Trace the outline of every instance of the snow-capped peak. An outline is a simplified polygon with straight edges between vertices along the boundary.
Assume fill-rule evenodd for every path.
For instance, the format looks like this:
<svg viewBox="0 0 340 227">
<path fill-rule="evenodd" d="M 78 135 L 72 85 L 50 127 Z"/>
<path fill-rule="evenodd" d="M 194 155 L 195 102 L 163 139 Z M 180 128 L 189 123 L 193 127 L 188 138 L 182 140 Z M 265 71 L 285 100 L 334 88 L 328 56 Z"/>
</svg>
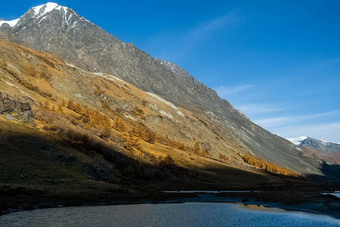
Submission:
<svg viewBox="0 0 340 227">
<path fill-rule="evenodd" d="M 296 145 L 300 145 L 300 144 L 309 137 L 306 136 L 299 136 L 301 137 L 291 138 L 285 138 Z"/>
<path fill-rule="evenodd" d="M 18 22 L 20 18 L 17 19 L 9 21 L 3 21 L 5 20 L 0 21 L 0 26 L 4 25 L 2 24 L 7 24 L 11 27 L 14 27 Z"/>
<path fill-rule="evenodd" d="M 48 3 L 34 7 L 32 9 L 34 13 L 34 15 L 33 16 L 38 19 L 39 18 L 43 17 L 46 14 L 54 10 L 59 10 L 63 9 L 66 11 L 67 11 L 67 7 L 65 7 L 61 6 L 56 3 L 48 2 Z M 0 26 L 4 25 L 2 24 L 7 24 L 11 27 L 15 27 L 18 23 L 20 19 L 20 18 L 17 19 L 9 21 L 1 20 L 0 22 Z"/>
<path fill-rule="evenodd" d="M 39 18 L 50 12 L 54 10 L 60 10 L 64 8 L 64 9 L 68 8 L 66 7 L 61 6 L 56 3 L 50 2 L 48 2 L 48 3 L 31 8 L 34 10 L 34 16 L 37 16 Z"/>
</svg>

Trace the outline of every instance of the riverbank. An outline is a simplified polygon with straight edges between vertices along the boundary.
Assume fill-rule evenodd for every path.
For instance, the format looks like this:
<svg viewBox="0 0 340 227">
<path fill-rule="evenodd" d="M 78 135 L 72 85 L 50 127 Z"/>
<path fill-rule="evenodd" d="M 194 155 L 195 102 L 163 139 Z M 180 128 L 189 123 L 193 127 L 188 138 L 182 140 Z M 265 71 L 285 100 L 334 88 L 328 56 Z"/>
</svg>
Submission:
<svg viewBox="0 0 340 227">
<path fill-rule="evenodd" d="M 340 219 L 340 199 L 335 196 L 322 194 L 327 190 L 326 184 L 322 187 L 309 187 L 303 186 L 284 189 L 280 188 L 249 190 L 238 190 L 212 191 L 197 191 L 193 190 L 189 191 L 183 190 L 166 192 L 153 189 L 147 190 L 144 188 L 130 186 L 128 187 L 117 186 L 109 188 L 104 188 L 100 191 L 94 189 L 88 188 L 81 190 L 66 191 L 60 190 L 54 192 L 20 187 L 14 188 L 15 187 L 4 186 L 0 191 L 0 205 L 1 215 L 19 211 L 59 207 L 80 206 L 114 205 L 133 204 L 162 203 L 206 202 L 221 203 L 237 203 L 260 208 L 263 207 L 271 207 L 294 211 L 300 211 L 327 215 L 335 218 Z"/>
</svg>

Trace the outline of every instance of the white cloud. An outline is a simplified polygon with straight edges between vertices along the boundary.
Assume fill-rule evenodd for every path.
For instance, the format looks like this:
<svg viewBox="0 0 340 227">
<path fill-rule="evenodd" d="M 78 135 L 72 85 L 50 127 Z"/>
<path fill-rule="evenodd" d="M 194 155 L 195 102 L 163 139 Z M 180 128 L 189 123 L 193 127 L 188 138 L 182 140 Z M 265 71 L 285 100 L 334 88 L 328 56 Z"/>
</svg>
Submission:
<svg viewBox="0 0 340 227">
<path fill-rule="evenodd" d="M 314 119 L 321 118 L 333 115 L 339 113 L 340 111 L 332 111 L 330 112 L 320 113 L 307 115 L 291 116 L 280 117 L 268 118 L 254 120 L 254 122 L 262 127 L 263 127 L 270 130 L 276 127 L 282 126 L 289 125 L 293 123 L 307 121 L 305 120 L 310 120 Z"/>
<path fill-rule="evenodd" d="M 268 118 L 264 119 L 254 120 L 254 122 L 264 128 L 270 129 L 271 128 L 279 126 L 296 121 L 298 120 L 294 117 L 277 117 L 275 118 Z"/>
<path fill-rule="evenodd" d="M 285 110 L 285 108 L 284 107 L 270 104 L 262 103 L 257 103 L 253 104 L 248 104 L 235 106 L 239 109 L 244 113 L 247 115 L 258 114 L 269 113 L 273 112 L 277 112 Z"/>
<path fill-rule="evenodd" d="M 232 86 L 228 87 L 226 86 L 222 86 L 215 88 L 214 89 L 221 98 L 228 99 L 229 97 L 230 96 L 237 93 L 242 92 L 246 90 L 247 90 L 253 86 L 251 85 L 241 85 L 239 86 Z"/>
<path fill-rule="evenodd" d="M 176 46 L 177 58 L 179 58 L 187 54 L 204 40 L 206 40 L 210 37 L 216 32 L 230 27 L 235 25 L 239 23 L 238 10 L 231 10 L 223 16 L 214 20 L 203 23 L 197 26 L 192 29 L 185 35 L 183 37 Z"/>
<path fill-rule="evenodd" d="M 175 31 L 174 30 L 168 31 L 161 31 L 153 36 L 152 35 L 144 46 L 144 49 L 150 50 L 154 50 L 154 55 L 158 57 L 166 60 L 170 60 L 179 64 L 183 58 L 184 58 L 194 49 L 204 41 L 206 41 L 219 31 L 229 31 L 227 30 L 239 24 L 240 20 L 239 11 L 235 9 L 228 12 L 221 17 L 211 20 L 203 22 L 195 26 L 188 30 L 182 31 L 179 30 Z"/>
<path fill-rule="evenodd" d="M 238 10 L 231 10 L 223 16 L 214 20 L 207 22 L 203 23 L 190 31 L 187 37 L 193 38 L 191 37 L 193 37 L 201 39 L 215 31 L 237 23 L 239 22 Z"/>
</svg>

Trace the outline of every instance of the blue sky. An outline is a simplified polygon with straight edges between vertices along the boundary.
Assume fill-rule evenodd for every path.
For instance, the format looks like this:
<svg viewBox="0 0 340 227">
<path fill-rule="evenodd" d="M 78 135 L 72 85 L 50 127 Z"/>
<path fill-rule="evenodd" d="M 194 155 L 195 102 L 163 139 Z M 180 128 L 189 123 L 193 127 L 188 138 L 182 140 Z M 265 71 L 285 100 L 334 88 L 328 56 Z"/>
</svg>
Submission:
<svg viewBox="0 0 340 227">
<path fill-rule="evenodd" d="M 125 42 L 131 42 L 154 57 L 159 57 L 177 64 L 206 85 L 216 90 L 221 97 L 226 99 L 237 108 L 244 112 L 251 120 L 274 133 L 284 137 L 294 137 L 305 135 L 317 138 L 325 137 L 335 142 L 340 142 L 340 1 L 315 0 L 303 1 L 276 0 L 258 1 L 185 1 L 169 0 L 121 1 L 98 1 L 62 0 L 53 2 L 70 7 L 83 16 Z M 3 2 L 0 11 L 0 17 L 6 20 L 16 19 L 30 7 L 46 3 L 46 1 L 34 1 L 20 0 Z"/>
</svg>

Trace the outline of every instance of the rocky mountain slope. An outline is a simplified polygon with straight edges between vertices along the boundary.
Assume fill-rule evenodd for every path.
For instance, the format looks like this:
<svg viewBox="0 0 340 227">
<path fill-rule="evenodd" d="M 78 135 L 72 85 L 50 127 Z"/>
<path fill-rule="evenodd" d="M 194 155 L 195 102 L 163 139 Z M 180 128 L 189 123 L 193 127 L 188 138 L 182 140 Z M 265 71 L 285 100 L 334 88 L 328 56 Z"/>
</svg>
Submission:
<svg viewBox="0 0 340 227">
<path fill-rule="evenodd" d="M 121 149 L 133 151 L 130 155 L 144 162 L 153 162 L 148 158 L 153 157 L 157 158 L 171 154 L 178 165 L 184 168 L 204 166 L 201 162 L 211 161 L 207 168 L 214 163 L 241 168 L 249 169 L 240 156 L 249 153 L 247 149 L 242 147 L 235 138 L 226 136 L 216 123 L 202 115 L 195 114 L 186 109 L 176 106 L 172 103 L 150 92 L 145 92 L 126 82 L 109 74 L 89 72 L 74 66 L 67 65 L 47 53 L 39 53 L 0 39 L 0 85 L 1 89 L 0 98 L 0 114 L 2 120 L 11 122 L 19 127 L 23 126 L 59 136 L 66 134 L 71 130 L 78 133 L 96 136 L 101 140 Z M 137 139 L 131 146 L 125 142 L 132 142 Z M 230 150 L 224 150 L 227 145 Z M 204 139 L 200 139 L 204 133 Z"/>
<path fill-rule="evenodd" d="M 54 3 L 47 4 L 31 8 L 22 16 L 18 20 L 0 23 L 0 36 L 6 39 L 32 48 L 39 51 L 52 52 L 68 63 L 92 72 L 107 73 L 130 83 L 143 90 L 157 95 L 179 107 L 185 108 L 197 115 L 203 116 L 213 123 L 210 127 L 221 135 L 237 140 L 241 148 L 245 149 L 267 161 L 272 162 L 284 167 L 288 167 L 296 171 L 307 174 L 311 173 L 320 174 L 318 162 L 305 158 L 297 147 L 292 145 L 284 139 L 272 134 L 253 123 L 225 100 L 219 98 L 215 92 L 196 80 L 186 72 L 175 65 L 162 60 L 156 60 L 130 43 L 124 43 L 79 15 L 70 8 L 60 6 Z M 232 153 L 235 147 L 231 147 L 225 143 L 227 140 L 220 138 L 226 145 L 218 148 L 220 152 Z M 202 133 L 195 139 L 205 140 L 206 136 Z M 72 98 L 76 98 L 74 93 Z"/>
<path fill-rule="evenodd" d="M 93 73 L 65 63 L 49 53 L 41 53 L 0 39 L 0 211 L 17 208 L 31 209 L 39 203 L 42 207 L 55 206 L 59 204 L 70 205 L 89 203 L 138 200 L 139 199 L 167 199 L 161 191 L 187 189 L 191 190 L 214 189 L 255 189 L 296 184 L 304 184 L 309 182 L 292 171 L 250 156 L 249 150 L 242 146 L 237 139 L 229 135 L 214 121 L 204 115 L 178 106 L 150 92 L 146 92 L 125 81 L 107 73 Z M 256 165 L 248 165 L 245 156 L 269 168 L 263 169 Z"/>
</svg>

